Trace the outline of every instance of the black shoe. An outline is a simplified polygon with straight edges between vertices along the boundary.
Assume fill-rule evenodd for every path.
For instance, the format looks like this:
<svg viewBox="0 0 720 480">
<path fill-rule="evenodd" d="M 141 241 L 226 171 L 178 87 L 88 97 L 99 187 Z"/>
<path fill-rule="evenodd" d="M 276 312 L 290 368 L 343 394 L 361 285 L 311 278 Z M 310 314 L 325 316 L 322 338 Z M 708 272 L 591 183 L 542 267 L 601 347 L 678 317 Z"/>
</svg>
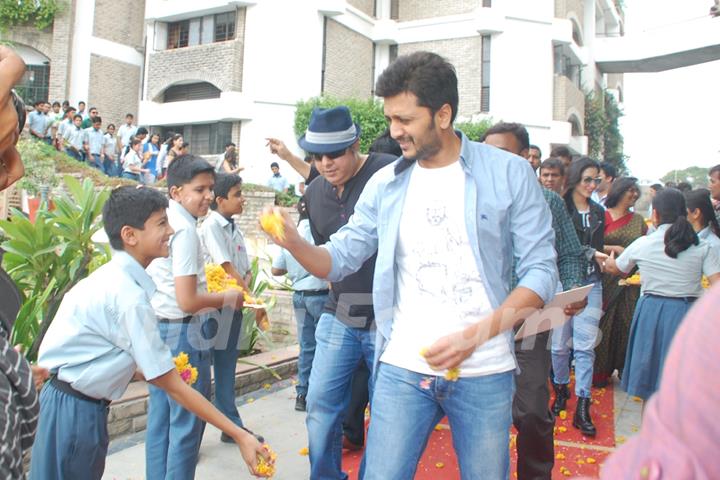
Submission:
<svg viewBox="0 0 720 480">
<path fill-rule="evenodd" d="M 264 437 L 262 435 L 256 434 L 250 430 L 244 427 L 240 427 L 248 433 L 254 436 L 260 443 L 264 443 L 265 441 Z M 226 443 L 235 443 L 233 439 L 228 435 L 223 432 L 221 435 L 221 442 Z"/>
<path fill-rule="evenodd" d="M 579 429 L 583 435 L 592 437 L 596 436 L 596 429 L 590 416 L 590 406 L 591 398 L 579 397 L 573 421 L 573 426 Z"/>
<path fill-rule="evenodd" d="M 555 398 L 552 405 L 551 409 L 554 415 L 557 416 L 559 415 L 561 411 L 566 409 L 567 400 L 569 399 L 570 395 L 567 384 L 557 384 L 553 383 L 553 389 L 555 393 Z"/>
<path fill-rule="evenodd" d="M 305 395 L 301 394 L 298 394 L 296 398 L 295 405 L 295 410 L 298 411 L 305 412 L 306 410 L 306 400 Z"/>
</svg>

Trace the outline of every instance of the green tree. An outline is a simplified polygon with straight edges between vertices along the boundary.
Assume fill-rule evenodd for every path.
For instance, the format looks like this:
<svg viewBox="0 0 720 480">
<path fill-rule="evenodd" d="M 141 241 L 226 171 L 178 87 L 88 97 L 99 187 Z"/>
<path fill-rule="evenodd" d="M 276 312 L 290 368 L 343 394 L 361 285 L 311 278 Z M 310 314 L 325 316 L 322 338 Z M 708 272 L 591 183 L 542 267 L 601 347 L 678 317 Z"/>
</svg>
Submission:
<svg viewBox="0 0 720 480">
<path fill-rule="evenodd" d="M 619 120 L 623 114 L 613 95 L 606 91 L 585 93 L 585 133 L 588 138 L 588 155 L 592 158 L 615 165 L 621 175 L 627 173 L 626 158 L 623 152 L 623 138 L 619 126 Z"/>
<path fill-rule="evenodd" d="M 705 167 L 693 166 L 679 170 L 672 170 L 665 174 L 661 179 L 662 183 L 673 182 L 677 183 L 682 182 L 688 182 L 695 188 L 708 187 L 708 174 L 709 168 Z"/>
<path fill-rule="evenodd" d="M 64 0 L 0 0 L 0 31 L 4 31 L 13 26 L 28 24 L 33 23 L 37 29 L 42 30 L 52 25 L 55 17 L 64 7 Z"/>
</svg>

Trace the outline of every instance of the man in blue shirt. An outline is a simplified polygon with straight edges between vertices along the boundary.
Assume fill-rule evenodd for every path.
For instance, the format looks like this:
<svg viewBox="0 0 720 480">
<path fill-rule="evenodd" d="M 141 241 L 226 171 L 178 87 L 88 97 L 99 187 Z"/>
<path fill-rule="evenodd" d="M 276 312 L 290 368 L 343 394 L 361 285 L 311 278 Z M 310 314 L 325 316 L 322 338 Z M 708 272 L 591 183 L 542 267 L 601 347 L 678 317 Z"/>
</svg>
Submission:
<svg viewBox="0 0 720 480">
<path fill-rule="evenodd" d="M 373 289 L 373 301 L 377 331 L 374 368 L 375 378 L 365 462 L 364 480 L 413 479 L 420 456 L 435 424 L 447 414 L 463 479 L 506 479 L 509 474 L 509 440 L 514 369 L 512 328 L 533 310 L 540 308 L 554 296 L 558 280 L 550 213 L 528 161 L 497 149 L 473 142 L 453 129 L 458 103 L 457 79 L 453 66 L 435 53 L 419 52 L 398 58 L 378 79 L 375 93 L 384 98 L 384 109 L 392 137 L 399 143 L 404 156 L 376 173 L 368 182 L 349 222 L 319 248 L 301 239 L 288 216 L 284 213 L 285 239 L 273 239 L 290 252 L 313 275 L 335 281 L 357 270 L 377 249 Z M 519 281 L 517 288 L 509 289 L 514 258 Z"/>
<path fill-rule="evenodd" d="M 279 166 L 277 162 L 273 162 L 271 165 L 272 176 L 267 180 L 267 186 L 271 187 L 277 192 L 285 192 L 289 187 L 289 183 L 286 178 L 281 175 L 279 171 Z"/>
<path fill-rule="evenodd" d="M 104 134 L 101 129 L 102 121 L 101 117 L 97 116 L 91 117 L 92 126 L 84 129 L 84 140 L 83 144 L 87 157 L 88 163 L 104 173 L 107 173 L 105 169 L 105 139 Z"/>
</svg>

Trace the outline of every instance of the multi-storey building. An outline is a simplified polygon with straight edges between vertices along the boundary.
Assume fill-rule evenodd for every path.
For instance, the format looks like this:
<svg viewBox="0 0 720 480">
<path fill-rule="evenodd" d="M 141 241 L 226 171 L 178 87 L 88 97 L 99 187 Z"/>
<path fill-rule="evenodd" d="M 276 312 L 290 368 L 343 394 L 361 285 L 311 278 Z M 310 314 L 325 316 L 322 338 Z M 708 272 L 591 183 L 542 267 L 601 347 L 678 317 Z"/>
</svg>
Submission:
<svg viewBox="0 0 720 480">
<path fill-rule="evenodd" d="M 0 34 L 0 39 L 7 41 L 25 59 L 28 69 L 20 89 L 27 102 L 42 100 L 59 101 L 68 100 L 75 105 L 80 101 L 85 101 L 88 107 L 95 105 L 106 123 L 120 121 L 127 112 L 137 112 L 143 64 L 145 0 L 127 0 L 120 4 L 111 0 L 71 0 L 64 3 L 50 28 L 41 31 L 31 25 L 15 26 Z"/>
<path fill-rule="evenodd" d="M 593 60 L 593 46 L 596 36 L 622 35 L 622 14 L 612 0 L 324 0 L 309 1 L 277 0 L 206 1 L 198 3 L 187 0 L 147 0 L 145 69 L 139 119 L 145 124 L 183 133 L 195 153 L 218 154 L 228 140 L 238 144 L 242 163 L 248 168 L 245 175 L 257 180 L 268 175 L 271 158 L 264 146 L 264 137 L 279 136 L 294 146 L 292 126 L 295 102 L 322 94 L 340 97 L 372 97 L 376 77 L 396 56 L 423 49 L 438 52 L 455 64 L 459 79 L 461 120 L 488 116 L 496 120 L 515 121 L 528 125 L 532 141 L 549 153 L 550 145 L 565 144 L 577 153 L 586 153 L 587 141 L 584 132 L 584 92 L 608 88 L 622 92 L 622 75 L 603 75 Z"/>
</svg>

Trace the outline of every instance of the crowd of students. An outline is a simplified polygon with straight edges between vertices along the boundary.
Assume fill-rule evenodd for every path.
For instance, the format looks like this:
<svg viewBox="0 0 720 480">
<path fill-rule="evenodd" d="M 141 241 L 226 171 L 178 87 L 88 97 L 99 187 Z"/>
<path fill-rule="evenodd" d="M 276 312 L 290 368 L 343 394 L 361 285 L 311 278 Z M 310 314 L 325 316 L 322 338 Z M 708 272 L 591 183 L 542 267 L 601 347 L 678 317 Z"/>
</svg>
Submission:
<svg viewBox="0 0 720 480">
<path fill-rule="evenodd" d="M 452 128 L 458 105 L 457 79 L 452 65 L 434 53 L 419 52 L 397 58 L 379 77 L 375 93 L 383 98 L 390 129 L 372 147 L 398 153 L 359 153 L 360 130 L 346 107 L 313 110 L 307 131 L 297 140 L 310 162 L 299 160 L 278 139 L 267 139 L 271 150 L 306 178 L 305 209 L 299 230 L 284 210 L 267 206 L 265 213 L 280 216 L 284 233 L 270 235 L 285 250 L 273 273 L 292 272 L 302 334 L 297 410 L 307 410 L 311 478 L 346 478 L 341 465 L 344 425 L 356 394 L 362 407 L 370 399 L 371 419 L 360 476 L 366 480 L 412 478 L 434 425 L 447 414 L 462 479 L 506 479 L 509 475 L 509 430 L 512 422 L 518 430 L 518 478 L 550 478 L 554 457 L 551 427 L 569 399 L 570 370 L 574 365 L 577 405 L 572 424 L 588 437 L 597 434 L 590 412 L 591 389 L 604 384 L 617 370 L 623 389 L 647 401 L 660 387 L 663 401 L 650 402 L 651 425 L 659 429 L 658 415 L 668 410 L 666 384 L 679 376 L 675 363 L 670 380 L 662 375 L 668 355 L 678 362 L 676 332 L 697 336 L 697 328 L 686 328 L 688 310 L 703 293 L 703 275 L 713 285 L 720 277 L 719 230 L 712 201 L 720 199 L 720 165 L 710 170 L 710 190 L 656 189 L 648 223 L 633 210 L 640 192 L 635 178 L 618 177 L 611 167 L 557 148 L 545 162 L 522 125 L 504 123 L 493 126 L 478 144 Z M 154 189 L 123 187 L 113 191 L 103 210 L 104 227 L 116 255 L 66 294 L 40 350 L 39 364 L 51 375 L 40 394 L 40 418 L 32 455 L 31 478 L 101 478 L 108 446 L 107 404 L 122 395 L 133 375 L 151 383 L 146 444 L 147 478 L 193 478 L 205 421 L 222 429 L 224 441 L 237 443 L 251 473 L 262 476 L 257 463 L 273 461 L 262 437 L 245 428 L 232 399 L 242 293 L 208 293 L 204 265 L 212 260 L 241 285 L 248 285 L 248 258 L 232 215 L 242 213 L 243 201 L 233 144 L 218 167 L 182 151 L 182 137 L 173 134 L 166 142 L 165 161 L 156 135 L 148 141 L 159 154 L 152 172 L 147 172 L 130 116 L 117 143 L 129 149 L 129 174 L 154 173 L 167 176 L 169 201 Z M 536 334 L 535 343 L 513 342 L 513 332 L 532 310 L 547 304 L 559 290 L 592 285 L 587 300 L 563 306 L 568 320 L 551 332 Z M 629 450 L 609 461 L 614 471 L 642 476 L 647 452 Z M 678 451 L 687 461 L 653 457 L 654 462 L 701 473 L 713 469 L 693 451 Z M 179 377 L 172 358 L 184 352 L 198 371 L 198 380 L 190 389 Z M 679 424 L 657 433 L 665 439 L 685 438 Z M 211 362 L 215 368 L 216 405 L 209 404 Z M 641 287 L 622 281 L 637 269 L 641 275 Z M 87 134 L 85 153 L 98 168 Z M 31 134 L 46 142 L 46 133 L 31 126 Z M 548 378 L 556 393 L 552 406 L 549 400 Z M 322 309 L 311 299 L 325 299 Z"/>
</svg>

